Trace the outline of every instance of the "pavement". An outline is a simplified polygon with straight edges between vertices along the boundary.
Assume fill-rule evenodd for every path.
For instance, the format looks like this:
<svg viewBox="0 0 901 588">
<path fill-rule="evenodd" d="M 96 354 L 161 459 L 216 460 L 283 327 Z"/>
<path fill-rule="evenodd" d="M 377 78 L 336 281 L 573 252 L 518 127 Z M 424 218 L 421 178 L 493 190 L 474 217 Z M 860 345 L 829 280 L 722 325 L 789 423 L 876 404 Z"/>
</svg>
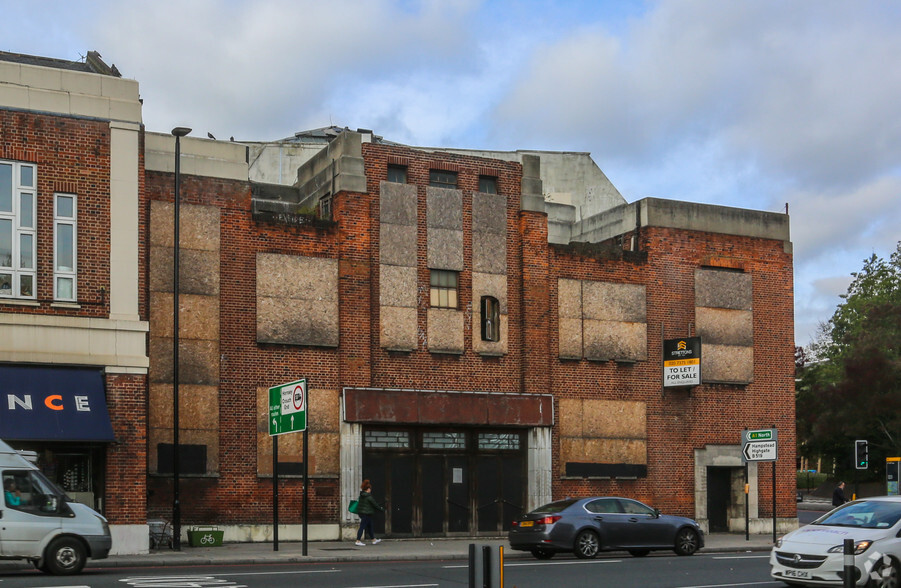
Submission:
<svg viewBox="0 0 901 588">
<path fill-rule="evenodd" d="M 384 539 L 377 546 L 368 541 L 364 547 L 357 547 L 353 541 L 309 541 L 304 555 L 304 543 L 280 541 L 277 552 L 272 543 L 229 543 L 215 547 L 191 547 L 185 540 L 179 552 L 166 547 L 139 555 L 116 555 L 103 560 L 89 560 L 87 568 L 145 567 L 237 564 L 318 563 L 387 560 L 459 560 L 468 558 L 470 544 L 496 546 L 504 546 L 504 559 L 532 558 L 531 553 L 511 550 L 505 537 L 484 538 Z M 723 553 L 768 552 L 773 546 L 773 534 L 751 534 L 746 538 L 745 533 L 714 533 L 705 535 L 705 546 L 698 553 Z M 797 504 L 798 510 L 815 510 L 826 511 L 832 508 L 828 501 L 805 496 L 804 501 Z M 27 562 L 0 562 L 0 571 L 11 571 L 17 569 L 33 569 Z"/>
</svg>

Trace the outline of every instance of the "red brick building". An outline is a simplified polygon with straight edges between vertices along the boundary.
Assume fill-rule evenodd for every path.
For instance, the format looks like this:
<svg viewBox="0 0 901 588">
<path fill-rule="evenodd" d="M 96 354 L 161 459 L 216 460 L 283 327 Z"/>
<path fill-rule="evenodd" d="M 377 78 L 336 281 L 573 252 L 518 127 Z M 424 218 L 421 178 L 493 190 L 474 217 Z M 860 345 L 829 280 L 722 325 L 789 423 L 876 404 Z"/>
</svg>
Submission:
<svg viewBox="0 0 901 588">
<path fill-rule="evenodd" d="M 695 517 L 710 530 L 743 530 L 746 502 L 753 531 L 766 531 L 774 512 L 783 528 L 795 525 L 792 258 L 787 215 L 655 199 L 626 203 L 586 154 L 477 152 L 407 147 L 388 143 L 369 132 L 328 129 L 317 143 L 243 144 L 185 137 L 181 141 L 179 320 L 179 442 L 182 524 L 218 524 L 229 541 L 265 540 L 271 536 L 273 456 L 267 389 L 305 377 L 309 385 L 306 465 L 300 432 L 279 436 L 280 538 L 300 538 L 304 464 L 307 468 L 310 539 L 343 537 L 356 526 L 345 506 L 367 477 L 389 509 L 378 530 L 394 537 L 498 535 L 520 511 L 563 496 L 622 493 L 671 513 Z M 111 518 L 121 552 L 146 549 L 146 520 L 171 517 L 173 498 L 173 269 L 174 137 L 141 129 L 136 83 L 103 72 L 83 71 L 62 91 L 60 63 L 26 64 L 0 59 L 0 119 L 5 143 L 0 162 L 17 173 L 36 167 L 36 230 L 17 229 L 18 244 L 36 235 L 36 269 L 9 265 L 10 292 L 0 297 L 0 369 L 93 368 L 101 374 L 111 438 L 86 442 L 96 470 L 94 503 Z M 701 338 L 700 386 L 664 386 L 663 341 L 696 338 Z M 777 428 L 776 505 L 771 464 L 750 464 L 747 496 L 741 447 L 743 428 Z M 78 197 L 76 270 L 55 267 L 56 227 L 73 219 L 52 212 L 59 195 Z M 66 343 L 46 355 L 46 329 L 70 329 L 72 318 L 98 338 L 111 329 L 125 348 Z M 50 458 L 86 441 L 42 438 L 13 445 L 37 444 Z M 111 103 L 104 118 L 94 110 L 69 112 L 84 96 Z M 61 299 L 53 284 L 77 277 L 76 302 Z M 117 83 L 130 91 L 126 98 L 105 96 Z M 118 99 L 137 108 L 123 121 Z M 23 331 L 31 342 L 26 354 L 17 349 Z M 20 290 L 33 275 L 36 295 Z M 10 179 L 10 194 L 29 190 Z M 60 99 L 55 111 L 35 105 Z"/>
</svg>

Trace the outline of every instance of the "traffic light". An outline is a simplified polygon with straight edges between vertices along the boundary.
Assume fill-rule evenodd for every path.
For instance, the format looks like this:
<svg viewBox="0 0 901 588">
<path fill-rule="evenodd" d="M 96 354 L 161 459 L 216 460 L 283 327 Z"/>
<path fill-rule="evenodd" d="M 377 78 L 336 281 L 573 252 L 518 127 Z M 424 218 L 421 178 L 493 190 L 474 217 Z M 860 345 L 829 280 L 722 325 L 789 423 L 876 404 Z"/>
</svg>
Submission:
<svg viewBox="0 0 901 588">
<path fill-rule="evenodd" d="M 868 469 L 868 442 L 865 440 L 856 440 L 855 445 L 855 465 L 856 469 Z"/>
</svg>

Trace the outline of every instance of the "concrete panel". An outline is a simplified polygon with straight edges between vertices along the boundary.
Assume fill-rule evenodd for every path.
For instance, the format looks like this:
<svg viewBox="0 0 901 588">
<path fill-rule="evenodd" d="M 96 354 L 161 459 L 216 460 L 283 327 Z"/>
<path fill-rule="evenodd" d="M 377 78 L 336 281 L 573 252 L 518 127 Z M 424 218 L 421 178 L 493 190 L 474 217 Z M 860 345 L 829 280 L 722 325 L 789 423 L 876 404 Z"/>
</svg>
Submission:
<svg viewBox="0 0 901 588">
<path fill-rule="evenodd" d="M 582 319 L 582 284 L 580 280 L 562 279 L 558 279 L 558 312 L 561 319 L 565 318 L 570 319 Z"/>
<path fill-rule="evenodd" d="M 203 251 L 187 249 L 181 249 L 179 253 L 180 257 L 179 268 L 179 289 L 181 293 L 205 295 L 218 297 L 219 293 L 220 266 L 219 251 Z M 173 289 L 170 284 L 169 290 Z"/>
<path fill-rule="evenodd" d="M 506 196 L 498 194 L 488 194 L 476 192 L 472 197 L 472 233 L 490 233 L 506 235 L 507 231 L 507 201 Z"/>
<path fill-rule="evenodd" d="M 427 190 L 427 225 L 429 229 L 437 228 L 462 231 L 463 227 L 462 216 L 462 191 L 453 189 L 438 188 L 429 186 Z"/>
<path fill-rule="evenodd" d="M 179 270 L 179 293 L 219 296 L 219 256 L 218 252 L 181 249 L 179 253 L 180 257 Z M 173 251 L 171 247 L 150 247 L 150 292 L 173 292 Z"/>
<path fill-rule="evenodd" d="M 193 384 L 219 386 L 219 348 L 218 341 L 179 339 L 179 360 L 180 364 L 179 377 L 182 384 Z"/>
<path fill-rule="evenodd" d="M 69 93 L 69 112 L 77 115 L 101 119 L 110 119 L 110 104 L 109 100 L 83 94 L 75 93 Z"/>
<path fill-rule="evenodd" d="M 646 406 L 645 402 L 629 401 L 613 401 L 585 399 L 582 406 L 582 434 L 586 437 L 601 437 L 607 439 L 615 438 L 620 439 L 646 439 Z"/>
<path fill-rule="evenodd" d="M 715 344 L 745 346 L 753 346 L 753 313 L 749 310 L 732 310 L 720 308 L 709 308 L 699 307 L 695 309 L 697 335 L 701 337 L 704 345 Z"/>
<path fill-rule="evenodd" d="M 220 248 L 220 213 L 217 207 L 210 206 L 188 205 L 183 204 L 180 208 L 180 239 L 182 248 L 189 249 L 218 252 Z"/>
<path fill-rule="evenodd" d="M 480 312 L 474 318 L 478 322 L 474 324 L 472 331 L 473 340 L 472 349 L 477 353 L 492 355 L 500 355 L 507 354 L 509 337 L 508 317 L 504 314 L 500 314 L 500 332 L 499 341 L 485 341 L 481 339 L 480 325 L 481 317 Z"/>
<path fill-rule="evenodd" d="M 338 345 L 338 308 L 337 301 L 303 300 L 257 296 L 257 341 L 263 343 L 275 343 L 334 347 Z"/>
<path fill-rule="evenodd" d="M 181 310 L 179 316 L 180 337 L 202 339 L 219 340 L 219 310 L 218 299 L 214 297 L 183 294 L 179 297 Z M 173 301 L 171 293 L 153 292 L 150 297 L 150 304 L 151 322 L 154 326 L 153 337 L 171 337 L 173 324 Z"/>
<path fill-rule="evenodd" d="M 558 338 L 559 342 L 559 357 L 571 359 L 581 359 L 583 356 L 583 335 L 582 331 L 583 327 L 581 319 L 560 318 Z"/>
<path fill-rule="evenodd" d="M 752 310 L 752 279 L 750 274 L 732 271 L 705 269 L 696 269 L 695 274 L 695 306 L 704 307 L 721 308 L 743 310 Z"/>
<path fill-rule="evenodd" d="M 463 271 L 463 231 L 440 228 L 429 228 L 428 233 L 428 248 L 427 263 L 429 268 L 459 271 Z"/>
<path fill-rule="evenodd" d="M 646 322 L 646 299 L 645 286 L 638 285 L 591 281 L 582 281 L 583 318 L 590 319 L 613 321 Z"/>
<path fill-rule="evenodd" d="M 707 383 L 717 382 L 740 383 L 751 383 L 753 379 L 754 364 L 753 347 L 746 347 L 722 345 L 705 345 L 702 350 L 702 382 Z"/>
<path fill-rule="evenodd" d="M 413 267 L 406 267 L 381 264 L 380 269 L 380 305 L 398 307 L 417 307 L 417 269 Z"/>
<path fill-rule="evenodd" d="M 336 259 L 264 253 L 257 253 L 257 291 L 258 295 L 288 299 L 313 300 L 325 300 L 337 302 L 338 286 L 338 264 Z"/>
<path fill-rule="evenodd" d="M 308 403 L 309 407 L 308 420 L 308 426 L 311 431 L 338 433 L 340 426 L 340 390 L 334 389 L 308 388 Z"/>
<path fill-rule="evenodd" d="M 472 232 L 472 263 L 473 271 L 495 274 L 506 274 L 507 248 L 507 241 L 506 234 L 484 232 L 480 233 Z"/>
<path fill-rule="evenodd" d="M 464 349 L 464 312 L 455 310 L 429 308 L 428 313 L 428 345 L 429 351 L 434 352 L 462 353 Z"/>
<path fill-rule="evenodd" d="M 380 186 L 380 223 L 402 225 L 415 227 L 417 223 L 417 186 L 412 184 L 402 184 L 394 182 L 381 181 Z"/>
<path fill-rule="evenodd" d="M 488 273 L 479 273 L 473 272 L 472 277 L 472 288 L 473 310 L 480 321 L 481 315 L 481 307 L 480 300 L 482 296 L 493 296 L 498 300 L 500 307 L 500 314 L 503 315 L 507 314 L 508 303 L 507 296 L 507 276 Z"/>
<path fill-rule="evenodd" d="M 620 360 L 639 361 L 647 359 L 647 325 L 643 323 L 635 323 L 589 320 L 584 320 L 583 324 L 584 348 L 584 356 L 589 359 L 598 360 Z"/>
<path fill-rule="evenodd" d="M 49 112 L 66 114 L 70 113 L 69 96 L 67 92 L 48 90 L 37 91 L 32 89 L 28 95 L 28 108 L 32 110 Z"/>
<path fill-rule="evenodd" d="M 583 399 L 573 399 L 559 398 L 557 401 L 558 434 L 563 438 L 569 437 L 576 438 L 583 436 L 582 425 L 583 427 L 582 413 Z"/>
<path fill-rule="evenodd" d="M 414 350 L 417 346 L 417 308 L 402 307 L 390 307 L 382 306 L 380 310 L 380 344 L 383 348 L 399 350 Z"/>
<path fill-rule="evenodd" d="M 380 263 L 399 266 L 415 267 L 417 258 L 417 231 L 416 226 L 407 226 L 381 223 L 378 247 L 379 245 Z"/>
<path fill-rule="evenodd" d="M 181 385 L 179 390 L 179 420 L 182 428 L 188 428 L 198 430 L 210 430 L 218 433 L 219 427 L 219 399 L 218 386 Z M 171 406 L 171 385 L 169 395 Z"/>
<path fill-rule="evenodd" d="M 29 104 L 28 89 L 22 86 L 0 83 L 0 105 L 7 108 L 27 109 Z"/>
</svg>

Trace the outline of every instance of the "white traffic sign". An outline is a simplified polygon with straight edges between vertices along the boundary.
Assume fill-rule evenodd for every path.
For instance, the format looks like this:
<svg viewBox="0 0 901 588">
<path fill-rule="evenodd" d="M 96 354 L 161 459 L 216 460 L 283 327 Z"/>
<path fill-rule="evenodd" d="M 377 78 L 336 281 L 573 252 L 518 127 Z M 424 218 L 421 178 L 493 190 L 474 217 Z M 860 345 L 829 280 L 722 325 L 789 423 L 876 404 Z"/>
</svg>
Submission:
<svg viewBox="0 0 901 588">
<path fill-rule="evenodd" d="M 778 456 L 778 449 L 777 445 L 778 435 L 777 429 L 773 428 L 771 429 L 744 430 L 741 437 L 742 445 L 742 458 L 744 462 L 755 461 L 776 461 Z"/>
<path fill-rule="evenodd" d="M 745 444 L 742 450 L 744 461 L 777 461 L 777 446 L 776 441 L 753 441 Z"/>
</svg>

